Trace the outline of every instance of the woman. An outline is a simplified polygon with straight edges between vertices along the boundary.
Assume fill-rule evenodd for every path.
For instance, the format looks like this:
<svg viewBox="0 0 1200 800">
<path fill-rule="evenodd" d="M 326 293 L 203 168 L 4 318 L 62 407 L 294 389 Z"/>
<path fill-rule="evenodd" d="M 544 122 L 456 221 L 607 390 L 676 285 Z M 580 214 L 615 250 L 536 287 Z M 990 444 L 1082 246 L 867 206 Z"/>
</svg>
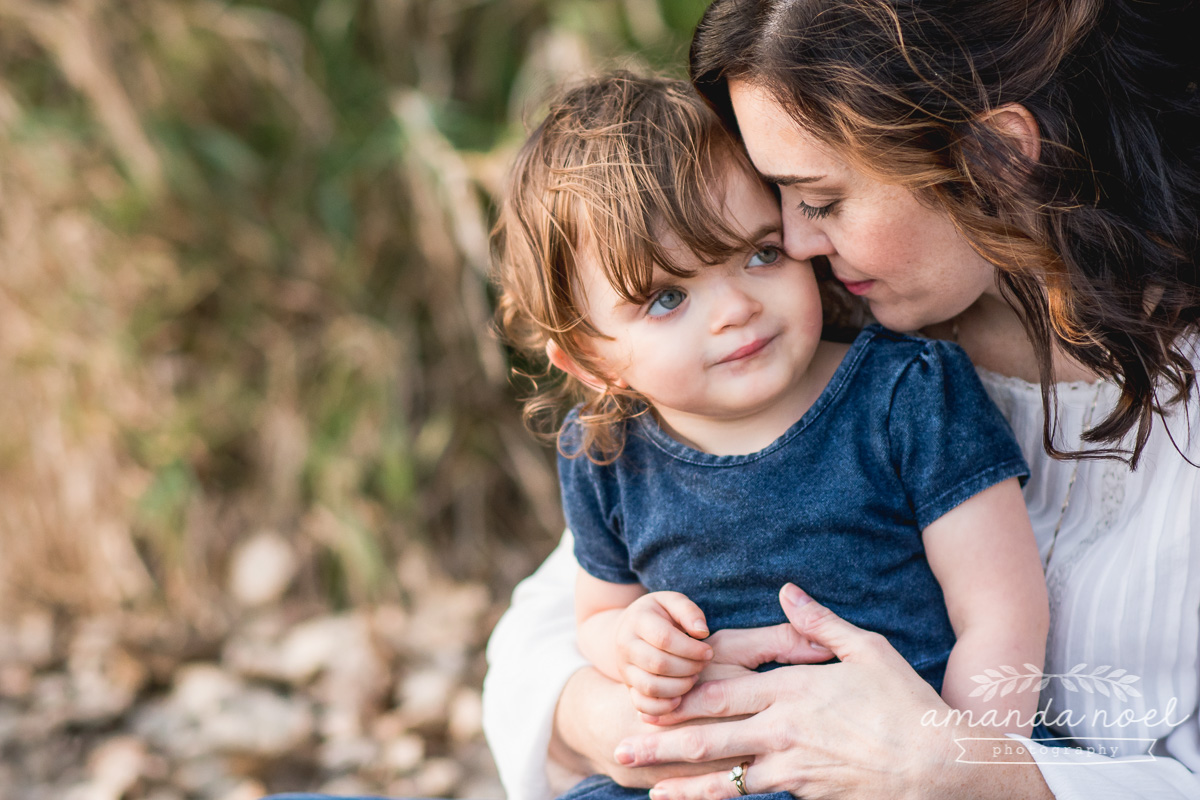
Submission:
<svg viewBox="0 0 1200 800">
<path fill-rule="evenodd" d="M 691 56 L 692 81 L 741 136 L 756 167 L 779 187 L 790 256 L 827 259 L 834 275 L 886 325 L 959 341 L 1013 427 L 1034 473 L 1025 491 L 1046 568 L 1052 615 L 1043 699 L 1051 729 L 1092 751 L 970 740 L 974 730 L 945 719 L 945 708 L 887 643 L 834 617 L 791 586 L 780 600 L 795 628 L 836 652 L 840 665 L 791 667 L 700 685 L 665 722 L 703 721 L 694 727 L 655 727 L 636 722 L 623 688 L 601 678 L 575 652 L 569 600 L 575 572 L 568 539 L 514 597 L 514 605 L 493 636 L 485 701 L 486 729 L 512 800 L 550 797 L 553 776 L 604 772 L 629 785 L 652 787 L 651 800 L 676 800 L 786 791 L 800 797 L 1200 797 L 1200 729 L 1196 720 L 1200 641 L 1200 502 L 1200 436 L 1189 432 L 1200 406 L 1194 379 L 1200 287 L 1197 271 L 1200 122 L 1193 3 L 980 0 L 716 0 L 697 29 Z M 787 631 L 728 632 L 715 646 L 729 656 L 770 654 Z"/>
</svg>

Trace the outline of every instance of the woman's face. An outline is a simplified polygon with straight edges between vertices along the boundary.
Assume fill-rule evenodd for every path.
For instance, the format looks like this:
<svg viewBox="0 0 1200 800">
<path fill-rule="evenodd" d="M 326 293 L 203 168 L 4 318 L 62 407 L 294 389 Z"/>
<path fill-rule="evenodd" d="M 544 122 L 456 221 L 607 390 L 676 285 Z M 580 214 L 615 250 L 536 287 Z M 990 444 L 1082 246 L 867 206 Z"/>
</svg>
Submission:
<svg viewBox="0 0 1200 800">
<path fill-rule="evenodd" d="M 956 230 L 946 213 L 922 204 L 911 191 L 864 175 L 801 129 L 783 107 L 766 92 L 751 83 L 736 81 L 730 83 L 730 96 L 745 146 L 755 166 L 768 181 L 778 186 L 782 200 L 785 251 L 796 261 L 826 255 L 836 276 L 851 293 L 864 297 L 878 322 L 897 331 L 913 331 L 955 317 L 986 293 L 997 293 L 994 267 L 976 253 Z"/>
</svg>

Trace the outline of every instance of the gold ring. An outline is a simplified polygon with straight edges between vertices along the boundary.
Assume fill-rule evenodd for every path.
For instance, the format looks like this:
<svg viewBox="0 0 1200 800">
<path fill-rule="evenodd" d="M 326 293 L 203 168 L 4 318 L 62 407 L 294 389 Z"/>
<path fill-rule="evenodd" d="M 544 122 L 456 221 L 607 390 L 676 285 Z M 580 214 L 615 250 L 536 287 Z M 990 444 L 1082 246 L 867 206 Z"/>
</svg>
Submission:
<svg viewBox="0 0 1200 800">
<path fill-rule="evenodd" d="M 745 784 L 745 779 L 749 765 L 748 761 L 743 763 L 733 768 L 728 775 L 729 779 L 736 787 L 740 795 L 744 796 L 748 794 Z"/>
</svg>

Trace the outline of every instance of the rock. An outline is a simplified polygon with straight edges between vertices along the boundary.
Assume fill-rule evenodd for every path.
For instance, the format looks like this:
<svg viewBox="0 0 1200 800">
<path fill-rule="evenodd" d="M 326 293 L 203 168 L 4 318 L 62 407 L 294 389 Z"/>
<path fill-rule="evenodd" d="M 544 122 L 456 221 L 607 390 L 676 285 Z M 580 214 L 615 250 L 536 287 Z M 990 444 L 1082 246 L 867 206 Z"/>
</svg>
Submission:
<svg viewBox="0 0 1200 800">
<path fill-rule="evenodd" d="M 243 690 L 244 684 L 240 679 L 215 665 L 206 663 L 198 663 L 183 666 L 176 675 L 175 682 L 169 701 L 174 708 L 194 716 L 200 716 L 210 713 L 215 709 L 226 704 Z"/>
<path fill-rule="evenodd" d="M 450 704 L 447 727 L 450 738 L 456 742 L 465 742 L 476 739 L 482 735 L 482 703 L 480 691 L 464 686 L 456 692 Z"/>
<path fill-rule="evenodd" d="M 379 641 L 386 644 L 395 653 L 403 652 L 406 647 L 410 615 L 403 607 L 395 604 L 384 604 L 375 608 L 371 613 L 370 625 L 375 638 Z"/>
<path fill-rule="evenodd" d="M 348 776 L 339 777 L 325 783 L 317 789 L 317 793 L 338 796 L 364 796 L 373 794 L 372 787 L 356 776 Z"/>
<path fill-rule="evenodd" d="M 236 547 L 231 559 L 228 581 L 228 588 L 234 599 L 244 607 L 255 608 L 270 604 L 283 596 L 295 576 L 298 566 L 296 556 L 289 542 L 275 531 L 262 531 Z"/>
<path fill-rule="evenodd" d="M 447 669 L 459 668 L 465 663 L 466 655 L 483 637 L 481 621 L 489 603 L 489 596 L 485 587 L 475 584 L 460 584 L 438 583 L 431 586 L 427 592 L 420 595 L 413 611 L 405 636 L 408 653 L 437 663 Z"/>
<path fill-rule="evenodd" d="M 422 728 L 443 725 L 447 719 L 449 700 L 456 687 L 455 677 L 437 669 L 425 669 L 410 674 L 401 680 L 397 688 L 398 711 L 409 728 Z"/>
<path fill-rule="evenodd" d="M 381 766 L 395 775 L 405 775 L 416 769 L 421 763 L 425 756 L 426 749 L 424 739 L 414 734 L 409 734 L 384 744 L 382 750 L 380 761 Z"/>
<path fill-rule="evenodd" d="M 177 758 L 188 759 L 200 758 L 210 753 L 230 753 L 260 759 L 276 758 L 309 743 L 314 731 L 314 716 L 311 702 L 301 697 L 284 697 L 267 688 L 248 685 L 238 677 L 210 664 L 194 664 L 181 670 L 171 694 L 164 700 L 139 709 L 134 721 L 134 729 Z"/>
<path fill-rule="evenodd" d="M 311 707 L 306 701 L 296 698 L 285 698 L 269 690 L 254 687 L 245 689 L 220 707 L 212 709 L 208 715 L 198 721 L 199 736 L 213 751 L 249 755 L 267 759 L 279 757 L 308 742 L 313 735 L 314 723 Z"/>
<path fill-rule="evenodd" d="M 176 766 L 172 776 L 172 783 L 186 795 L 197 795 L 210 797 L 234 784 L 225 759 L 214 754 L 184 761 Z"/>
<path fill-rule="evenodd" d="M 256 780 L 243 780 L 235 785 L 230 789 L 221 793 L 217 796 L 218 800 L 258 800 L 268 793 L 263 784 Z"/>
<path fill-rule="evenodd" d="M 386 742 L 403 736 L 408 730 L 403 714 L 395 711 L 390 711 L 376 717 L 372 724 L 371 731 L 372 737 L 378 741 Z"/>
<path fill-rule="evenodd" d="M 380 749 L 378 743 L 366 738 L 355 738 L 353 739 L 337 739 L 324 742 L 318 749 L 317 760 L 322 769 L 330 773 L 336 773 L 353 771 L 378 762 Z"/>
<path fill-rule="evenodd" d="M 143 800 L 185 800 L 183 793 L 172 787 L 156 787 L 148 792 L 145 796 Z"/>
<path fill-rule="evenodd" d="M 257 678 L 282 682 L 289 682 L 281 650 L 281 642 L 291 628 L 283 615 L 275 613 L 261 613 L 251 618 L 235 630 L 226 642 L 222 651 L 221 664 L 245 678 Z"/>
<path fill-rule="evenodd" d="M 63 800 L 120 800 L 120 795 L 114 794 L 106 787 L 93 782 L 82 782 L 70 786 L 62 795 Z"/>
<path fill-rule="evenodd" d="M 447 758 L 433 758 L 427 760 L 415 775 L 413 781 L 416 797 L 450 797 L 462 779 L 464 774 L 463 767 L 455 760 Z"/>
<path fill-rule="evenodd" d="M 42 610 L 25 612 L 15 622 L 0 625 L 0 663 L 25 665 L 35 669 L 44 668 L 52 662 L 55 656 L 54 649 L 55 629 L 53 616 L 50 612 Z"/>
<path fill-rule="evenodd" d="M 371 646 L 368 627 L 364 618 L 358 615 L 320 617 L 297 625 L 286 636 L 281 645 L 281 672 L 288 681 L 298 685 L 310 681 L 317 673 L 334 665 L 348 654 L 361 658 L 362 650 Z"/>
<path fill-rule="evenodd" d="M 457 796 L 463 798 L 470 798 L 470 800 L 504 800 L 505 793 L 499 778 L 494 775 L 476 775 L 465 782 L 457 789 Z"/>
<path fill-rule="evenodd" d="M 119 641 L 120 624 L 116 617 L 103 617 L 83 621 L 79 626 L 70 644 L 67 666 L 71 682 L 71 697 L 68 718 L 76 722 L 103 722 L 120 716 L 128 710 L 150 677 L 145 667 L 122 647 Z"/>
<path fill-rule="evenodd" d="M 8 664 L 0 664 L 0 697 L 17 700 L 24 698 L 32 692 L 34 681 L 33 669 L 24 664 L 10 663 Z"/>
<path fill-rule="evenodd" d="M 106 790 L 110 798 L 121 798 L 139 779 L 144 774 L 148 755 L 145 742 L 133 736 L 116 736 L 103 742 L 94 749 L 88 759 L 87 772 L 93 784 Z"/>
</svg>

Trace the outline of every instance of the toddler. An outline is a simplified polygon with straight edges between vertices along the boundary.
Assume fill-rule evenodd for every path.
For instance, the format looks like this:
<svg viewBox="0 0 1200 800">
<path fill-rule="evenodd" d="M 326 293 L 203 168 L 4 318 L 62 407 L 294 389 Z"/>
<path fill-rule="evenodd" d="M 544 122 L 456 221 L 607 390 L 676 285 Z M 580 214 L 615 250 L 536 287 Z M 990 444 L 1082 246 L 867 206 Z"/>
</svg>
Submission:
<svg viewBox="0 0 1200 800">
<path fill-rule="evenodd" d="M 822 299 L 812 265 L 787 257 L 776 196 L 758 177 L 736 141 L 686 83 L 619 73 L 595 80 L 562 96 L 518 155 L 494 238 L 499 269 L 501 328 L 516 348 L 532 359 L 543 354 L 563 380 L 527 401 L 528 416 L 577 402 L 558 434 L 561 495 L 581 567 L 576 598 L 579 647 L 598 670 L 630 687 L 634 706 L 652 723 L 675 707 L 712 661 L 709 632 L 784 623 L 777 592 L 792 581 L 849 622 L 882 634 L 950 704 L 997 730 L 1028 734 L 1037 692 L 1015 692 L 984 702 L 973 678 L 991 670 L 1042 664 L 1048 617 L 1044 580 L 1018 481 L 1027 470 L 1006 423 L 989 401 L 966 355 L 956 346 L 867 326 L 850 345 L 823 340 Z M 595 777 L 571 792 L 624 794 L 615 784 Z"/>
</svg>

